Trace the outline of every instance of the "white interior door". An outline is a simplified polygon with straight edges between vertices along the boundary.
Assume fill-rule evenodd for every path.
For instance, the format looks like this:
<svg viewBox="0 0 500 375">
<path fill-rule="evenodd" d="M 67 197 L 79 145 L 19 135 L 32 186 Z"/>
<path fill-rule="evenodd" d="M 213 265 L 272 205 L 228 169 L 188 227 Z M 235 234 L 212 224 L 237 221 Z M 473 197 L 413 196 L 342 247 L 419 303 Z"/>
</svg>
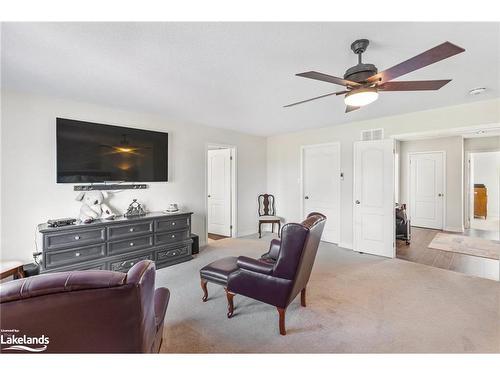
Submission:
<svg viewBox="0 0 500 375">
<path fill-rule="evenodd" d="M 338 243 L 340 239 L 340 224 L 339 220 L 340 216 L 340 147 L 338 143 L 307 146 L 303 146 L 302 165 L 303 217 L 312 212 L 319 212 L 325 215 L 327 219 L 322 238 L 322 240 L 329 242 Z"/>
<path fill-rule="evenodd" d="M 207 189 L 208 193 L 208 232 L 211 233 L 226 236 L 231 236 L 231 149 L 220 149 L 218 150 L 208 150 L 208 167 L 207 171 L 208 179 Z"/>
<path fill-rule="evenodd" d="M 355 142 L 354 149 L 354 250 L 381 256 L 395 257 L 395 237 L 394 174 L 394 140 L 383 140 Z"/>
<path fill-rule="evenodd" d="M 417 153 L 409 155 L 410 174 L 409 189 L 409 209 L 411 225 L 421 227 L 439 229 L 443 229 L 444 225 L 443 215 L 444 199 L 444 152 L 430 152 L 428 153 Z"/>
</svg>

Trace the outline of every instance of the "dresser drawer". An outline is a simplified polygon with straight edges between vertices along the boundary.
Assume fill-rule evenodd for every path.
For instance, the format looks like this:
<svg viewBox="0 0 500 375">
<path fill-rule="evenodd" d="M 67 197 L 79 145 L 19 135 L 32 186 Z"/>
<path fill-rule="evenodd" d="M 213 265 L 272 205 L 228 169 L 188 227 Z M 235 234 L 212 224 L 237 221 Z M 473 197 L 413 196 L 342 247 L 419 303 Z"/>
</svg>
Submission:
<svg viewBox="0 0 500 375">
<path fill-rule="evenodd" d="M 181 230 L 179 231 L 172 231 L 164 233 L 159 233 L 155 235 L 155 244 L 157 245 L 173 243 L 186 240 L 189 239 L 190 235 L 190 231 L 188 230 Z"/>
<path fill-rule="evenodd" d="M 148 221 L 150 222 L 134 223 L 135 224 L 117 225 L 108 227 L 107 232 L 108 230 L 108 240 L 112 240 L 148 234 L 153 232 L 153 221 Z"/>
<path fill-rule="evenodd" d="M 140 255 L 136 255 L 132 257 L 124 258 L 120 260 L 110 262 L 109 265 L 109 270 L 119 272 L 127 272 L 131 268 L 137 263 L 142 260 L 153 260 L 153 254 L 151 253 L 148 253 Z"/>
<path fill-rule="evenodd" d="M 57 267 L 79 263 L 94 259 L 97 259 L 106 255 L 106 244 L 98 244 L 94 245 L 70 249 L 57 251 L 53 251 L 44 253 L 44 268 L 49 269 Z"/>
<path fill-rule="evenodd" d="M 158 262 L 164 262 L 188 255 L 190 254 L 190 244 L 186 244 L 181 246 L 177 247 L 170 248 L 162 250 L 157 250 L 156 253 L 156 259 L 154 259 Z"/>
<path fill-rule="evenodd" d="M 100 262 L 92 261 L 90 262 L 85 262 L 81 264 L 80 263 L 71 266 L 57 267 L 57 269 L 51 269 L 47 271 L 54 272 L 59 272 L 87 270 L 106 270 L 106 266 L 105 262 Z M 43 273 L 47 272 L 44 268 L 41 272 Z"/>
<path fill-rule="evenodd" d="M 156 220 L 155 223 L 156 231 L 159 232 L 188 228 L 189 226 L 189 217 L 175 217 L 177 218 L 162 219 Z"/>
<path fill-rule="evenodd" d="M 108 244 L 108 255 L 113 255 L 142 249 L 153 246 L 153 235 L 147 236 L 130 238 L 125 240 L 110 242 Z"/>
<path fill-rule="evenodd" d="M 48 234 L 44 235 L 44 250 L 52 250 L 59 249 L 67 247 L 72 247 L 96 243 L 104 242 L 106 238 L 106 232 L 105 228 L 97 228 L 93 229 L 81 230 L 76 231 L 52 234 Z"/>
</svg>

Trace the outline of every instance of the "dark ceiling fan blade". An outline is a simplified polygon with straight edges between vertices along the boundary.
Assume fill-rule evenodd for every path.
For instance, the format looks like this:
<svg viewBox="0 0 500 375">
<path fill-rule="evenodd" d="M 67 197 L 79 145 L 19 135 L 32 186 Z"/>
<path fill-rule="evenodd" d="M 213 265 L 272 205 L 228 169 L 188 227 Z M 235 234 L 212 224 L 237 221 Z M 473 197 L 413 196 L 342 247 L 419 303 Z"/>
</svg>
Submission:
<svg viewBox="0 0 500 375">
<path fill-rule="evenodd" d="M 301 101 L 286 105 L 283 107 L 289 107 L 304 103 L 318 99 L 334 95 L 338 95 L 346 93 L 348 91 L 342 91 L 338 92 L 335 92 L 323 95 L 309 99 Z"/>
<path fill-rule="evenodd" d="M 329 75 L 314 71 L 308 71 L 310 72 L 299 73 L 295 75 L 297 76 L 318 80 L 323 81 L 340 85 L 344 86 L 348 86 L 355 87 L 360 85 L 358 83 Z"/>
<path fill-rule="evenodd" d="M 466 50 L 449 42 L 445 42 L 422 53 L 407 60 L 388 69 L 370 77 L 366 80 L 370 83 L 378 81 L 382 83 L 389 81 L 403 75 L 427 66 L 465 51 Z"/>
<path fill-rule="evenodd" d="M 362 107 L 352 106 L 347 105 L 346 108 L 345 113 L 351 112 L 360 108 Z"/>
<path fill-rule="evenodd" d="M 433 90 L 438 90 L 445 85 L 451 81 L 451 78 L 446 80 L 435 80 L 413 81 L 395 81 L 387 82 L 382 84 L 377 87 L 379 91 L 410 91 Z"/>
</svg>

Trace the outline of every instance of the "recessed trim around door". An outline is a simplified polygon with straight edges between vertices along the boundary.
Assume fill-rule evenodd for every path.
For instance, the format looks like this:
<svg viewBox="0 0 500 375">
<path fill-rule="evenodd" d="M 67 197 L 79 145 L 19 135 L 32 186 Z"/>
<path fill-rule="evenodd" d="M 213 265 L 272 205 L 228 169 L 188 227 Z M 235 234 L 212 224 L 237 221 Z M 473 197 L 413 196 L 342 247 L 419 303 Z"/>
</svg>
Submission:
<svg viewBox="0 0 500 375">
<path fill-rule="evenodd" d="M 407 161 L 408 175 L 408 211 L 411 222 L 411 225 L 421 227 L 443 230 L 446 226 L 446 202 L 447 198 L 446 189 L 446 151 L 423 151 L 421 152 L 409 152 Z M 418 176 L 419 172 L 417 163 L 424 161 L 426 159 L 434 163 L 434 179 L 432 191 L 426 196 L 417 197 L 416 187 L 412 186 L 418 182 L 414 179 L 423 178 L 427 176 Z M 417 211 L 423 213 L 419 217 L 415 206 L 419 204 L 416 200 L 426 201 L 427 206 L 431 206 L 436 214 L 434 218 L 423 214 L 424 209 Z"/>
<path fill-rule="evenodd" d="M 340 147 L 340 142 L 325 143 L 301 146 L 300 151 L 300 211 L 303 220 L 310 211 L 319 211 L 327 216 L 327 221 L 322 239 L 327 242 L 337 243 L 341 243 L 341 235 L 340 216 L 341 205 L 340 176 L 341 170 Z M 319 200 L 315 201 L 314 196 L 323 192 L 317 190 L 311 197 L 311 188 L 307 186 L 306 157 L 306 152 L 311 151 L 319 151 L 322 149 L 326 152 L 332 153 L 333 159 L 331 166 L 328 171 L 309 171 L 318 174 L 317 178 L 323 178 L 327 177 L 327 183 L 331 183 L 330 187 L 334 195 L 331 200 L 323 201 Z"/>
</svg>

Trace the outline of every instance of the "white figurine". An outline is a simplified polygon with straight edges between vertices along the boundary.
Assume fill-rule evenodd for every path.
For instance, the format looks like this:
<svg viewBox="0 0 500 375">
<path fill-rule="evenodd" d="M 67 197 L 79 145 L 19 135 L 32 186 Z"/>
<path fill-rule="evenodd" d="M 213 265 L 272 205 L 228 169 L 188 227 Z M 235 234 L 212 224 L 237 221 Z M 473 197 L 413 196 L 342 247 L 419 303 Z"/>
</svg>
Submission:
<svg viewBox="0 0 500 375">
<path fill-rule="evenodd" d="M 94 220 L 101 218 L 106 219 L 114 219 L 116 216 L 112 211 L 108 205 L 103 200 L 108 198 L 108 194 L 106 191 L 92 190 L 91 191 L 81 192 L 76 198 L 77 201 L 83 201 L 81 206 L 79 218 L 82 222 L 86 223 L 90 223 Z"/>
</svg>

